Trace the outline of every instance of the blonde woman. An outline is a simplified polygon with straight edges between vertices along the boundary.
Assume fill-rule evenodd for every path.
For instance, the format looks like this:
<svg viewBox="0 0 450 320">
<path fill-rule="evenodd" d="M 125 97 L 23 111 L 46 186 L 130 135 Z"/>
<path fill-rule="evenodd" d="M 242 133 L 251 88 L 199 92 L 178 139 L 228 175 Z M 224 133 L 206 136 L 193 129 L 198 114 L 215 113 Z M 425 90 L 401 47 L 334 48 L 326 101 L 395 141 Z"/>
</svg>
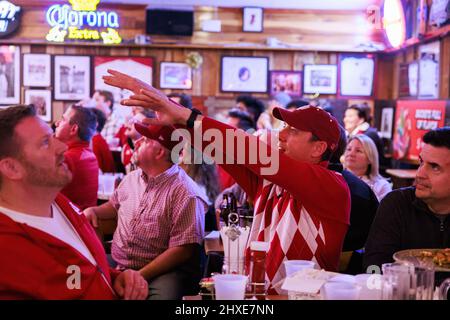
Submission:
<svg viewBox="0 0 450 320">
<path fill-rule="evenodd" d="M 348 142 L 346 150 L 344 154 L 344 167 L 360 178 L 369 185 L 376 195 L 379 201 L 388 193 L 393 190 L 391 184 L 379 174 L 379 169 L 378 152 L 375 143 L 367 135 L 359 134 L 351 138 Z"/>
</svg>

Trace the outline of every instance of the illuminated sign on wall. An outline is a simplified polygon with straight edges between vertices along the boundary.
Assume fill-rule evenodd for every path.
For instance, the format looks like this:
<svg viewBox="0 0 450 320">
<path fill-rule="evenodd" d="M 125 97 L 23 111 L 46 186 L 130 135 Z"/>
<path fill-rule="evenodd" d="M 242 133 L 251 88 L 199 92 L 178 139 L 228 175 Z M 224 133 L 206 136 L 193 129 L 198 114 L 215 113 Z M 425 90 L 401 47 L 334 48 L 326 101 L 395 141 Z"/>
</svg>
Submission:
<svg viewBox="0 0 450 320">
<path fill-rule="evenodd" d="M 7 1 L 0 1 L 0 38 L 11 34 L 16 31 L 19 26 L 20 22 L 19 18 L 20 12 L 20 7 L 13 4 Z"/>
<path fill-rule="evenodd" d="M 405 40 L 406 36 L 405 22 L 405 18 L 402 4 L 400 0 L 385 0 L 383 10 L 383 26 L 388 40 L 392 47 L 396 48 L 403 44 Z"/>
<path fill-rule="evenodd" d="M 116 29 L 119 28 L 119 18 L 117 13 L 113 11 L 103 11 L 97 10 L 98 0 L 69 0 L 71 6 L 67 5 L 53 5 L 47 10 L 46 17 L 47 22 L 52 28 L 46 36 L 47 41 L 59 42 L 63 42 L 67 39 L 76 40 L 101 40 L 106 44 L 117 44 L 121 43 L 122 39 Z"/>
</svg>

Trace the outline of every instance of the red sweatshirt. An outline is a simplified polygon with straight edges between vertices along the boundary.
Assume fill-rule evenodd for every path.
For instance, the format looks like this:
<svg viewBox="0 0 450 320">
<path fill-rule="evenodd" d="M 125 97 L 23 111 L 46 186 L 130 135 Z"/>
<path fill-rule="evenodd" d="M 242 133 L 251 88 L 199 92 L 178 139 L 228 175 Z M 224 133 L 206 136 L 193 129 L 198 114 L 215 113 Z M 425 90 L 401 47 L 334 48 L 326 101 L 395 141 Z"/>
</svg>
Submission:
<svg viewBox="0 0 450 320">
<path fill-rule="evenodd" d="M 116 172 L 115 165 L 113 156 L 106 141 L 101 134 L 97 133 L 92 139 L 92 149 L 98 161 L 98 165 L 102 172 L 106 173 L 111 172 Z"/>
<path fill-rule="evenodd" d="M 64 154 L 66 162 L 73 175 L 72 181 L 67 185 L 64 188 L 61 192 L 64 195 L 81 209 L 97 205 L 98 181 L 99 170 L 97 158 L 90 148 L 88 142 L 68 143 L 68 149 Z"/>
<path fill-rule="evenodd" d="M 350 193 L 344 178 L 338 173 L 327 169 L 327 163 L 313 164 L 297 161 L 279 152 L 279 168 L 277 172 L 271 175 L 263 174 L 260 169 L 269 165 L 262 165 L 262 160 L 257 156 L 256 164 L 251 164 L 248 154 L 244 164 L 231 164 L 221 165 L 236 181 L 244 190 L 250 198 L 255 199 L 255 212 L 249 242 L 256 240 L 270 242 L 270 247 L 266 261 L 266 277 L 272 286 L 285 277 L 285 272 L 282 262 L 285 260 L 302 259 L 315 261 L 321 268 L 331 271 L 337 271 L 344 238 L 348 228 L 350 212 Z M 215 120 L 205 117 L 202 121 L 202 130 L 217 129 L 222 133 L 223 140 L 215 136 L 216 140 L 220 142 L 215 150 L 216 154 L 231 157 L 238 163 L 236 159 L 245 149 L 247 153 L 251 145 L 256 145 L 257 137 L 245 134 L 246 147 L 238 150 L 236 146 L 236 129 Z M 226 138 L 226 130 L 233 130 L 234 134 L 235 147 L 233 153 Z M 271 288 L 270 293 L 281 292 L 279 288 Z M 267 144 L 260 144 L 259 148 L 266 148 Z M 251 152 L 255 155 L 257 150 L 253 148 Z M 203 149 L 210 143 L 204 142 Z"/>
<path fill-rule="evenodd" d="M 0 265 L 0 299 L 116 299 L 115 293 L 111 290 L 113 281 L 120 272 L 109 268 L 104 250 L 95 232 L 85 217 L 80 212 L 76 212 L 74 206 L 61 194 L 56 197 L 56 203 L 67 217 L 97 262 L 97 267 L 71 246 L 47 233 L 22 223 L 17 223 L 4 214 L 0 213 L 0 250 L 2 257 Z M 69 289 L 66 282 L 73 273 L 67 270 L 70 265 L 79 266 L 81 273 L 81 284 L 80 289 Z"/>
</svg>

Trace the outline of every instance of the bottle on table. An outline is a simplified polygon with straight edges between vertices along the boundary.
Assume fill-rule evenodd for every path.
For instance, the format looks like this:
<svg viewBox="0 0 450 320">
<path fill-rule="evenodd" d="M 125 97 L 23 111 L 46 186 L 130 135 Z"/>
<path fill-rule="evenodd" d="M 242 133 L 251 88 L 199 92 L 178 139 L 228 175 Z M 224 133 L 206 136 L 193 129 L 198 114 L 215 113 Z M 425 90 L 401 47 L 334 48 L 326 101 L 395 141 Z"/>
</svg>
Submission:
<svg viewBox="0 0 450 320">
<path fill-rule="evenodd" d="M 266 266 L 265 268 L 266 260 L 266 256 L 270 246 L 269 242 L 256 241 L 252 241 L 250 245 L 250 288 L 251 292 L 255 297 L 259 298 L 263 298 L 266 294 L 266 283 L 265 279 L 266 275 Z"/>
</svg>

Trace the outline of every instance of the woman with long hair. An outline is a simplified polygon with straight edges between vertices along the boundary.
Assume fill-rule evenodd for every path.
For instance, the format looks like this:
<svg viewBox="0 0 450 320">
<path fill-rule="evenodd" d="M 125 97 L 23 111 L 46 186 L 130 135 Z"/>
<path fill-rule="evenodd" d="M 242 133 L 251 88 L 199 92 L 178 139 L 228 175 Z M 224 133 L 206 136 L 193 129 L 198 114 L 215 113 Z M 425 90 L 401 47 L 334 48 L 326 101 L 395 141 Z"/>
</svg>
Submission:
<svg viewBox="0 0 450 320">
<path fill-rule="evenodd" d="M 393 190 L 391 184 L 384 178 L 380 175 L 379 170 L 378 152 L 375 144 L 372 139 L 365 135 L 361 134 L 358 134 L 349 139 L 346 150 L 344 154 L 344 167 L 360 178 L 370 186 L 376 195 L 379 201 L 388 193 Z"/>
</svg>

